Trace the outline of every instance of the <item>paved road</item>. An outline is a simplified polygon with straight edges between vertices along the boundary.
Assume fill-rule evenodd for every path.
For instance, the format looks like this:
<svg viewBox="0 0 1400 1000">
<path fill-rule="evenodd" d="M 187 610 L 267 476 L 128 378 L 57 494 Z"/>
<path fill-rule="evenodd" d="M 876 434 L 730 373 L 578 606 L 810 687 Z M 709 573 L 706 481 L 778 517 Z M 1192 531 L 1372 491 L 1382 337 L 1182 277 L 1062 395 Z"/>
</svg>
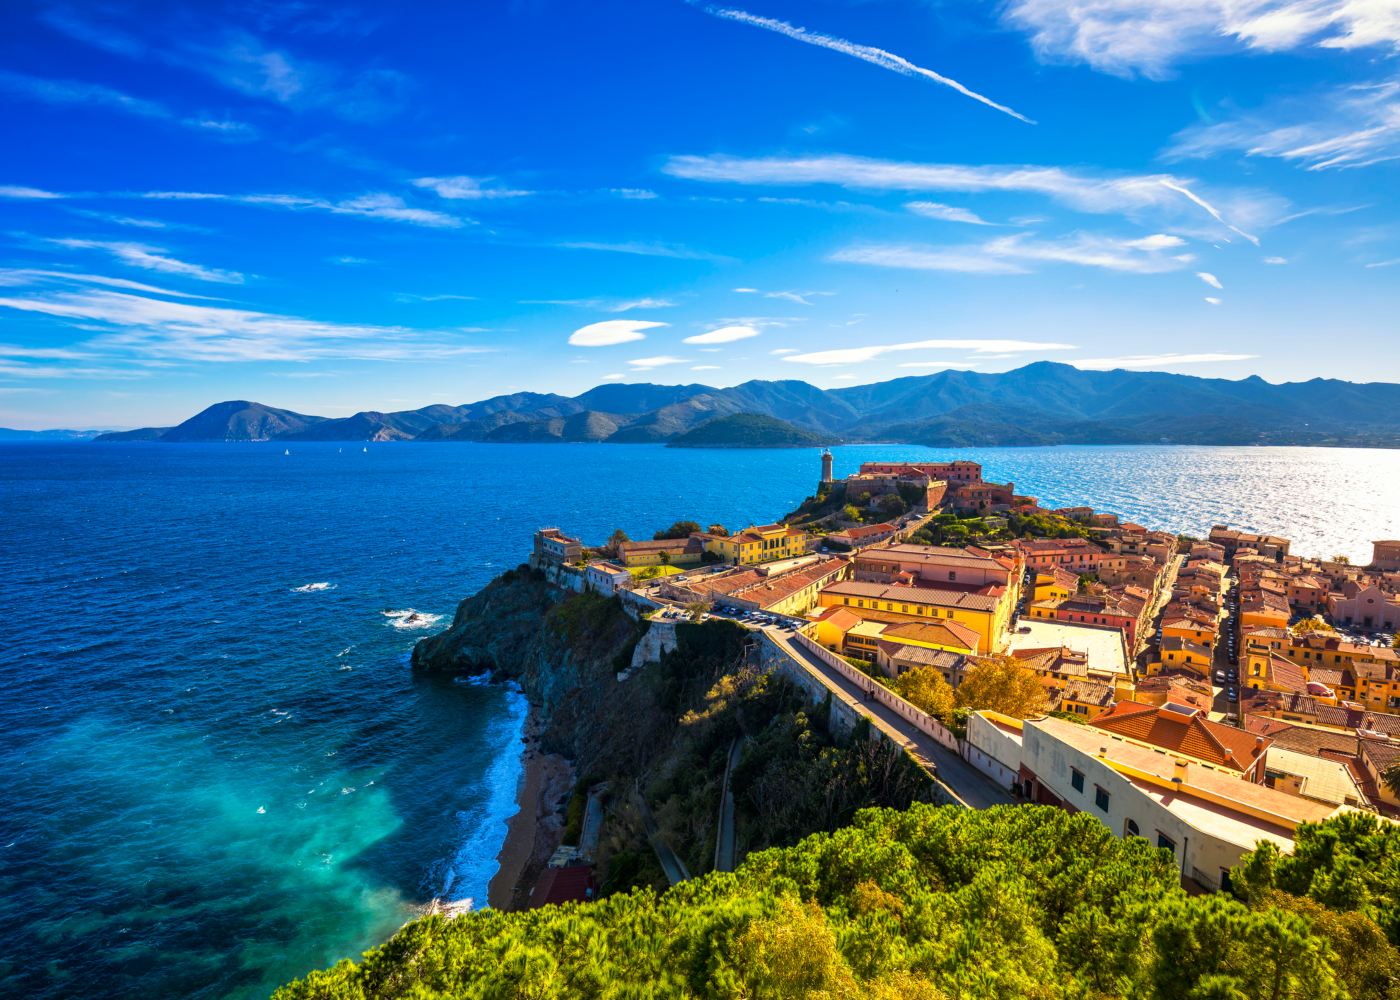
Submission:
<svg viewBox="0 0 1400 1000">
<path fill-rule="evenodd" d="M 721 806 L 718 825 L 714 867 L 717 871 L 733 871 L 735 863 L 735 810 L 733 789 L 731 783 L 732 774 L 740 758 L 745 739 L 742 735 L 733 741 L 729 752 L 726 770 L 723 781 Z"/>
<path fill-rule="evenodd" d="M 888 707 L 876 701 L 866 699 L 860 687 L 820 659 L 792 641 L 790 634 L 778 629 L 767 629 L 767 634 L 781 649 L 820 680 L 833 696 L 855 709 L 894 742 L 907 750 L 935 775 L 935 779 L 958 801 L 971 808 L 984 808 L 1000 804 L 1014 804 L 1015 800 L 1008 790 L 999 786 L 969 764 L 956 753 L 915 728 Z"/>
<path fill-rule="evenodd" d="M 608 788 L 608 783 L 602 783 L 589 790 L 581 830 L 579 845 L 580 853 L 591 861 L 596 856 L 603 818 L 603 806 L 602 799 Z"/>
<path fill-rule="evenodd" d="M 687 868 L 661 836 L 654 818 L 639 789 L 633 786 L 633 798 L 643 822 L 647 838 L 671 886 L 691 878 Z"/>
</svg>

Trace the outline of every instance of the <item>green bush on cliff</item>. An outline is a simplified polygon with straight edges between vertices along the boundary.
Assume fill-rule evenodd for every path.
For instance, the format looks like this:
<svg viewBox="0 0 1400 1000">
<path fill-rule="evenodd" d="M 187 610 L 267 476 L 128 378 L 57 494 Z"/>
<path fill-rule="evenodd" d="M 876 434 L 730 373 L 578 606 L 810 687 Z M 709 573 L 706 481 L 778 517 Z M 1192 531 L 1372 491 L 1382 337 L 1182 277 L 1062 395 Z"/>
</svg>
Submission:
<svg viewBox="0 0 1400 1000">
<path fill-rule="evenodd" d="M 355 964 L 346 962 L 281 989 L 276 1000 L 523 997 L 922 998 L 1148 998 L 1152 1000 L 1331 998 L 1345 995 L 1334 948 L 1305 915 L 1276 908 L 1251 908 L 1221 895 L 1191 898 L 1180 889 L 1172 856 L 1139 838 L 1118 839 L 1093 817 L 1047 807 L 1007 806 L 979 812 L 919 805 L 906 810 L 863 810 L 849 827 L 753 855 L 736 873 L 705 875 L 658 896 L 646 890 L 617 895 L 595 903 L 417 921 Z"/>
</svg>

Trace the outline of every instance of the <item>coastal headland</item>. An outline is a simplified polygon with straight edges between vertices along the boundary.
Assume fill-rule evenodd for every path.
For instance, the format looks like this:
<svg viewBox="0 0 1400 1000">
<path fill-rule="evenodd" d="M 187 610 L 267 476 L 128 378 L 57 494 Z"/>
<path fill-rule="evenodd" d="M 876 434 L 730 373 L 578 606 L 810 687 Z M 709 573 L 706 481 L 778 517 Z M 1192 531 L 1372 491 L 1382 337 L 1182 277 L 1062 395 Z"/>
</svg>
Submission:
<svg viewBox="0 0 1400 1000">
<path fill-rule="evenodd" d="M 998 976 L 1077 976 L 1055 907 L 1088 908 L 1143 894 L 1137 917 L 1099 910 L 1087 919 L 1138 957 L 1108 996 L 1158 996 L 1184 956 L 1162 936 L 1215 921 L 1235 942 L 1297 907 L 1330 905 L 1370 924 L 1379 967 L 1400 969 L 1391 901 L 1369 918 L 1346 905 L 1303 900 L 1319 867 L 1383 842 L 1400 849 L 1398 781 L 1366 779 L 1367 761 L 1384 763 L 1400 717 L 1387 712 L 1388 686 L 1400 681 L 1393 633 L 1400 618 L 1400 541 L 1378 541 L 1369 566 L 1297 556 L 1288 539 L 1215 526 L 1204 539 L 1155 531 L 1088 507 L 1047 509 L 1009 483 L 986 482 L 975 462 L 869 463 L 839 480 L 826 453 L 815 493 L 780 521 L 737 529 L 682 520 L 639 542 L 618 533 L 593 546 L 552 527 L 538 530 L 529 559 L 462 603 L 448 629 L 416 644 L 414 670 L 515 680 L 531 700 L 518 804 L 489 894 L 495 923 L 473 914 L 419 921 L 382 949 L 286 988 L 285 998 L 323 996 L 333 984 L 399 976 L 404 948 L 430 961 L 414 974 L 444 986 L 440 961 L 511 989 L 587 974 L 572 955 L 596 934 L 637 981 L 672 984 L 663 993 L 714 992 L 722 979 L 844 984 L 838 994 L 931 997 L 977 959 L 965 949 L 940 973 L 913 961 L 860 959 L 850 919 L 895 949 L 939 947 L 940 927 L 972 919 L 966 903 L 919 930 L 896 918 L 952 892 L 1012 893 L 1031 924 L 1008 932 L 1024 951 L 1028 933 L 1046 942 L 1035 972 L 998 947 Z M 1230 951 L 1212 953 L 1190 977 L 1256 981 L 1367 983 L 1375 965 L 1354 969 L 1332 959 L 1343 938 L 1304 921 L 1293 944 L 1261 967 Z M 557 943 L 533 965 L 499 964 L 528 926 Z M 1390 892 L 1386 870 L 1362 861 L 1363 892 Z M 1324 862 L 1306 846 L 1320 836 L 1341 847 Z M 1313 786 L 1329 762 L 1351 777 Z M 1098 904 L 1083 895 L 1106 877 L 1115 883 Z M 712 921 L 748 928 L 728 939 Z M 719 947 L 716 957 L 696 964 L 695 951 Z"/>
<path fill-rule="evenodd" d="M 975 807 L 1052 798 L 1045 785 L 1019 777 L 1026 762 L 987 755 L 985 730 L 1036 718 L 1097 723 L 1172 704 L 1243 740 L 1246 706 L 1264 716 L 1282 713 L 1283 682 L 1252 670 L 1251 652 L 1307 615 L 1272 596 L 1289 583 L 1332 574 L 1327 601 L 1336 625 L 1320 616 L 1289 641 L 1299 661 L 1322 635 L 1354 666 L 1394 671 L 1395 654 L 1380 639 L 1392 618 L 1373 619 L 1370 640 L 1352 634 L 1359 590 L 1395 585 L 1393 543 L 1379 543 L 1373 567 L 1353 567 L 1292 556 L 1287 540 L 1217 527 L 1202 539 L 1155 531 L 1089 508 L 1046 509 L 1011 483 L 986 482 L 975 462 L 868 463 L 839 479 L 824 455 L 816 493 L 774 524 L 734 529 L 683 521 L 637 542 L 619 534 L 592 547 L 555 528 L 538 531 L 529 561 L 461 604 L 451 628 L 416 645 L 416 671 L 482 673 L 519 682 L 532 702 L 519 800 L 488 896 L 493 908 L 515 909 L 646 885 L 659 889 L 711 866 L 726 779 L 738 787 L 737 856 L 818 828 L 831 828 L 857 808 L 922 800 Z M 840 797 L 816 803 L 810 755 L 791 739 L 800 725 L 844 766 Z M 1354 680 L 1334 698 L 1364 707 L 1367 687 Z M 1355 797 L 1389 809 L 1375 781 Z M 741 738 L 749 745 L 728 777 L 728 750 Z M 1400 620 L 1400 598 L 1384 589 L 1389 615 Z M 876 781 L 862 766 L 876 760 L 887 772 Z"/>
</svg>

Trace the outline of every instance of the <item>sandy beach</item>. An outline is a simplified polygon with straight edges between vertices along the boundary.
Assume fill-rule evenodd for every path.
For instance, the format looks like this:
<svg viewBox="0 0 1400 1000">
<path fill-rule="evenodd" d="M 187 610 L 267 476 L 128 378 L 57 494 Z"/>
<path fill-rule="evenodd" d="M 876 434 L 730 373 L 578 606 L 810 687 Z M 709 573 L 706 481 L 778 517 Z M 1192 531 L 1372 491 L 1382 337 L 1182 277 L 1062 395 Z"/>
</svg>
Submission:
<svg viewBox="0 0 1400 1000">
<path fill-rule="evenodd" d="M 492 909 L 509 910 L 524 908 L 539 872 L 562 840 L 563 820 L 558 805 L 573 787 L 573 766 L 562 756 L 543 753 L 540 749 L 541 723 L 533 706 L 524 726 L 523 745 L 524 768 L 517 789 L 518 812 L 509 819 L 506 839 L 496 858 L 500 867 L 488 886 L 488 904 Z"/>
</svg>

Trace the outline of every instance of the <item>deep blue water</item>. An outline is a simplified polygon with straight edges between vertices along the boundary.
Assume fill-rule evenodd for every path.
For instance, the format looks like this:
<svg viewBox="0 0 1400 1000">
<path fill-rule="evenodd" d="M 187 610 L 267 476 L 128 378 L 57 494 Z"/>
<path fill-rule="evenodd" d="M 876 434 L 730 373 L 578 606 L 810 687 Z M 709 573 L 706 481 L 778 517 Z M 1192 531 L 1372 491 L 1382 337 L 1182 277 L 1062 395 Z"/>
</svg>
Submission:
<svg viewBox="0 0 1400 1000">
<path fill-rule="evenodd" d="M 812 491 L 819 467 L 815 451 L 684 451 L 645 446 L 294 445 L 172 445 L 0 444 L 0 682 L 0 996 L 262 996 L 280 982 L 378 943 L 434 896 L 483 899 L 514 799 L 523 698 L 500 688 L 413 679 L 406 658 L 421 630 L 400 628 L 386 610 L 449 616 L 458 600 L 525 556 L 533 528 L 553 523 L 597 541 L 618 526 L 637 536 L 683 517 L 735 526 L 774 519 Z M 933 450 L 869 446 L 836 449 L 838 475 L 865 458 L 970 457 L 1054 504 L 1092 502 L 1156 527 L 1202 532 L 1218 519 L 1293 536 L 1300 551 L 1367 559 L 1370 539 L 1400 536 L 1400 452 L 1287 449 L 1107 448 Z"/>
</svg>

